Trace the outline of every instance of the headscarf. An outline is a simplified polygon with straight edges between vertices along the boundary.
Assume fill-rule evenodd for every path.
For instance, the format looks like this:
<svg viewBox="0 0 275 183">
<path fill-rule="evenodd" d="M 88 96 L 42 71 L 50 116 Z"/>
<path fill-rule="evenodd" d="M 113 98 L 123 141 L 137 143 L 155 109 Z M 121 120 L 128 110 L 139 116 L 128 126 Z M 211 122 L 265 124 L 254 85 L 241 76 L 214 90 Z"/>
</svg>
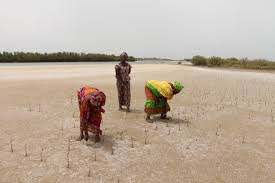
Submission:
<svg viewBox="0 0 275 183">
<path fill-rule="evenodd" d="M 159 96 L 161 95 L 162 96 L 168 99 L 168 100 L 172 99 L 173 95 L 173 90 L 171 86 L 168 81 L 149 80 L 146 85 L 154 94 L 154 95 L 158 97 Z"/>
<path fill-rule="evenodd" d="M 92 93 L 90 97 L 90 101 L 92 105 L 99 107 L 101 107 L 105 105 L 105 103 L 106 97 L 104 93 L 100 91 L 95 91 L 97 92 Z"/>
<path fill-rule="evenodd" d="M 185 87 L 178 81 L 175 81 L 173 85 L 176 91 L 179 92 Z"/>
<path fill-rule="evenodd" d="M 120 56 L 120 58 L 124 58 L 124 57 L 128 58 L 128 54 L 125 52 L 123 52 Z"/>
</svg>

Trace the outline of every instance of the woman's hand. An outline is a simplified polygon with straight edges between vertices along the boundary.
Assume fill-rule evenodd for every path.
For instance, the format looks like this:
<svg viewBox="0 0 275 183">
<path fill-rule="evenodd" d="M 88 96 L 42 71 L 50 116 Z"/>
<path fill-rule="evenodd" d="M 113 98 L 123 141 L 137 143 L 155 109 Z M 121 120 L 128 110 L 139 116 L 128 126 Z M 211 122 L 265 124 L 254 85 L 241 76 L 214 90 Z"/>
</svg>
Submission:
<svg viewBox="0 0 275 183">
<path fill-rule="evenodd" d="M 156 97 L 156 103 L 160 103 L 163 99 L 163 97 Z"/>
<path fill-rule="evenodd" d="M 94 106 L 96 110 L 96 111 L 100 112 L 105 113 L 105 110 L 100 106 Z"/>
</svg>

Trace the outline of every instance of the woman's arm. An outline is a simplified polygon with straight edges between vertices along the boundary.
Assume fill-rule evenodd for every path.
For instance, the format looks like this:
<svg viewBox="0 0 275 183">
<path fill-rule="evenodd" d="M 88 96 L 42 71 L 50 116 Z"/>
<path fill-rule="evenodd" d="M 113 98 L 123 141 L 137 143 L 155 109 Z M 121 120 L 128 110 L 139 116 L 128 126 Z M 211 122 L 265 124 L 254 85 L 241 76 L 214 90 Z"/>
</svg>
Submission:
<svg viewBox="0 0 275 183">
<path fill-rule="evenodd" d="M 90 115 L 90 105 L 86 100 L 85 103 L 83 107 L 83 121 L 84 123 L 88 123 L 91 113 Z"/>
<path fill-rule="evenodd" d="M 119 79 L 120 79 L 120 72 L 119 71 L 120 69 L 118 65 L 115 66 L 116 78 Z"/>
<path fill-rule="evenodd" d="M 100 111 L 100 112 L 105 113 L 105 108 L 104 110 L 101 106 Z"/>
<path fill-rule="evenodd" d="M 129 64 L 129 75 L 131 72 L 132 66 Z"/>
</svg>

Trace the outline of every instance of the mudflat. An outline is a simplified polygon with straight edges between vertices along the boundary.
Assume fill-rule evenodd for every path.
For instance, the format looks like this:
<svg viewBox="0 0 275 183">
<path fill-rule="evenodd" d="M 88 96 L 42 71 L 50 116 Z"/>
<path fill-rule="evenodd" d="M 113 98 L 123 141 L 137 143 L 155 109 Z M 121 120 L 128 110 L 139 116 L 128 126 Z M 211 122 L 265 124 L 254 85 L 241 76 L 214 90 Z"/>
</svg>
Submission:
<svg viewBox="0 0 275 183">
<path fill-rule="evenodd" d="M 43 66 L 30 65 L 20 66 L 0 66 L 0 182 L 131 182 L 227 182 L 267 183 L 275 182 L 275 74 L 269 73 L 259 73 L 244 71 L 219 70 L 179 65 L 161 64 L 133 64 L 133 71 L 131 75 L 132 109 L 130 113 L 118 111 L 118 104 L 115 78 L 114 73 L 114 63 L 102 64 L 47 65 Z M 76 140 L 79 135 L 78 103 L 76 97 L 76 92 L 84 83 L 103 90 L 107 96 L 106 111 L 103 117 L 102 129 L 104 133 L 101 142 L 95 144 L 92 137 L 88 142 Z M 168 115 L 173 119 L 167 121 L 160 120 L 157 116 L 152 123 L 145 122 L 145 115 L 143 111 L 145 98 L 144 89 L 145 81 L 152 79 L 173 81 L 178 80 L 184 84 L 185 89 L 170 101 L 171 111 Z"/>
</svg>

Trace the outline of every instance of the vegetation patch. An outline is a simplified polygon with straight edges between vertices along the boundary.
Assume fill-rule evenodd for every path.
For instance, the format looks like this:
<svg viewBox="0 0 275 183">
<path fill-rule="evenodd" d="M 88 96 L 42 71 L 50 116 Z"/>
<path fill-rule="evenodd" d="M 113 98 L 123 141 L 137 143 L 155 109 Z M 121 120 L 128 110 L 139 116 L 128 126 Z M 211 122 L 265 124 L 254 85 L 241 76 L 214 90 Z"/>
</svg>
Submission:
<svg viewBox="0 0 275 183">
<path fill-rule="evenodd" d="M 248 69 L 267 70 L 275 70 L 275 62 L 262 59 L 258 59 L 252 60 L 246 59 L 248 58 L 239 59 L 232 57 L 233 58 L 228 58 L 214 57 L 216 56 L 210 57 L 205 57 L 197 55 L 198 56 L 194 56 L 191 60 L 192 64 L 196 66 L 202 66 L 215 67 L 234 68 Z"/>
</svg>

